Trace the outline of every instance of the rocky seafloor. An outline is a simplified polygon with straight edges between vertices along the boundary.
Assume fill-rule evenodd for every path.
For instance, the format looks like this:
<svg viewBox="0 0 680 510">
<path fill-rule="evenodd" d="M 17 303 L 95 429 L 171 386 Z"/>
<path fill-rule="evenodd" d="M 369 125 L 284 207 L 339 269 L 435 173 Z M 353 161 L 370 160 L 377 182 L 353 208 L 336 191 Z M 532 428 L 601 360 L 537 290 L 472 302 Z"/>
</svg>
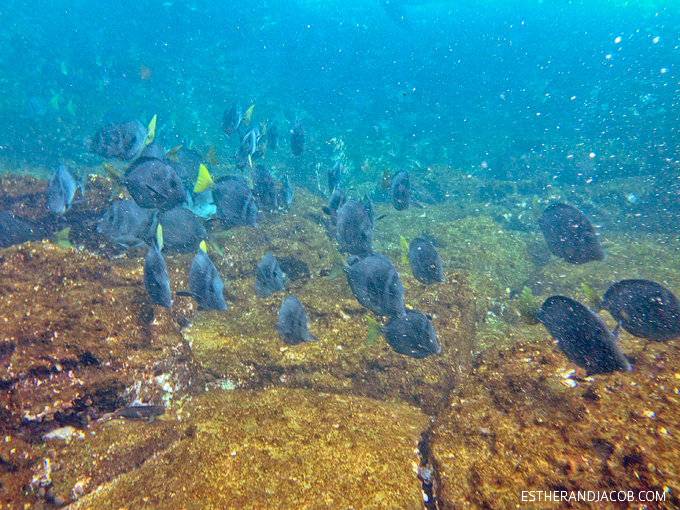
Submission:
<svg viewBox="0 0 680 510">
<path fill-rule="evenodd" d="M 4 508 L 262 508 L 553 508 L 568 504 L 522 502 L 522 491 L 654 491 L 665 494 L 663 502 L 645 503 L 645 508 L 678 508 L 680 452 L 680 365 L 677 339 L 661 345 L 620 333 L 621 346 L 633 365 L 633 372 L 589 377 L 564 357 L 543 327 L 524 325 L 518 316 L 516 294 L 526 283 L 541 298 L 560 293 L 585 301 L 579 290 L 584 281 L 602 293 L 611 282 L 630 277 L 650 278 L 680 290 L 677 236 L 621 230 L 603 233 L 605 260 L 574 267 L 550 256 L 532 224 L 531 200 L 512 190 L 502 204 L 464 206 L 453 215 L 451 202 L 398 212 L 379 203 L 374 249 L 389 257 L 401 274 L 407 305 L 431 316 L 443 353 L 419 361 L 397 354 L 382 339 L 366 346 L 366 311 L 357 303 L 343 277 L 328 281 L 334 247 L 324 226 L 323 199 L 298 188 L 290 213 L 267 215 L 255 229 L 245 227 L 211 235 L 223 254 L 208 250 L 225 284 L 226 312 L 198 312 L 190 298 L 176 297 L 171 311 L 149 306 L 142 282 L 142 250 L 123 251 L 95 232 L 96 221 L 107 208 L 111 183 L 95 176 L 88 185 L 88 201 L 75 205 L 67 215 L 73 248 L 63 248 L 45 240 L 0 250 L 0 414 L 0 502 Z M 410 241 L 425 230 L 436 238 L 448 282 L 427 286 L 418 283 L 400 258 L 399 235 Z M 5 176 L 2 182 L 2 208 L 61 227 L 66 222 L 44 215 L 43 181 Z M 273 327 L 283 296 L 294 293 L 306 307 L 311 332 L 321 340 L 296 346 L 284 346 Z M 287 290 L 262 300 L 254 297 L 254 268 L 266 251 L 275 255 L 288 275 Z M 166 413 L 153 421 L 99 418 L 135 401 L 166 406 Z M 165 255 L 173 291 L 185 289 L 192 255 Z M 639 502 L 578 504 L 585 508 L 642 508 Z M 549 188 L 542 201 L 558 198 L 558 190 Z M 510 228 L 518 216 L 521 228 Z"/>
</svg>

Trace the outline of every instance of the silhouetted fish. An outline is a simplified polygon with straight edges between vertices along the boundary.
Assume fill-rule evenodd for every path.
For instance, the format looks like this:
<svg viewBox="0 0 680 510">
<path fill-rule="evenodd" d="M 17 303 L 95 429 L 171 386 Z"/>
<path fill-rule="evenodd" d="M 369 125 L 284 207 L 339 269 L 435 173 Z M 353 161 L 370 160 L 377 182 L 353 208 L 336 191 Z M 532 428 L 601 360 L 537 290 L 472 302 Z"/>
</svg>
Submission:
<svg viewBox="0 0 680 510">
<path fill-rule="evenodd" d="M 15 245 L 31 241 L 38 241 L 47 237 L 47 233 L 41 225 L 35 225 L 12 214 L 4 211 L 0 211 L 0 248 L 6 248 Z"/>
<path fill-rule="evenodd" d="M 423 237 L 418 237 L 411 242 L 408 254 L 413 275 L 420 282 L 426 284 L 430 284 L 438 282 L 446 282 L 443 272 L 443 265 L 440 257 L 430 239 Z"/>
<path fill-rule="evenodd" d="M 200 153 L 194 149 L 189 149 L 182 145 L 179 149 L 174 152 L 174 158 L 176 161 L 166 159 L 166 162 L 170 164 L 175 170 L 177 174 L 182 181 L 186 189 L 191 189 L 191 186 L 196 180 L 200 163 L 201 163 L 202 157 Z"/>
<path fill-rule="evenodd" d="M 228 136 L 237 131 L 243 119 L 243 113 L 241 104 L 239 99 L 229 110 L 224 111 L 223 117 L 222 128 L 227 137 Z"/>
<path fill-rule="evenodd" d="M 273 150 L 277 149 L 279 141 L 279 133 L 278 128 L 276 123 L 273 123 L 267 126 L 267 148 Z"/>
<path fill-rule="evenodd" d="M 411 185 L 408 173 L 406 170 L 402 170 L 392 176 L 390 184 L 390 201 L 397 211 L 407 210 L 411 201 Z"/>
<path fill-rule="evenodd" d="M 168 210 L 186 201 L 186 194 L 182 182 L 173 167 L 163 161 L 153 158 L 139 158 L 128 168 L 124 182 L 131 196 L 139 206 L 147 208 L 156 208 L 162 210 Z"/>
<path fill-rule="evenodd" d="M 267 253 L 256 268 L 255 285 L 255 294 L 260 298 L 265 298 L 280 290 L 285 290 L 283 273 L 275 257 L 271 254 Z"/>
<path fill-rule="evenodd" d="M 305 141 L 305 133 L 302 125 L 300 121 L 296 120 L 293 130 L 291 132 L 291 138 L 290 142 L 291 146 L 291 150 L 294 156 L 300 156 L 304 154 L 306 142 Z"/>
<path fill-rule="evenodd" d="M 140 121 L 136 120 L 131 120 L 121 124 L 116 124 L 112 123 L 102 127 L 96 132 L 89 145 L 89 151 L 108 158 L 116 158 L 122 160 L 129 160 L 135 158 L 145 146 L 145 141 L 148 131 Z"/>
<path fill-rule="evenodd" d="M 213 197 L 216 207 L 216 216 L 227 230 L 234 227 L 241 226 L 246 226 L 257 227 L 257 206 L 251 191 L 246 181 L 242 177 L 228 176 L 216 181 L 213 187 Z"/>
<path fill-rule="evenodd" d="M 261 210 L 268 211 L 275 211 L 278 207 L 278 192 L 274 181 L 268 169 L 263 165 L 256 165 L 251 172 L 251 177 L 253 185 L 253 195 L 258 206 Z"/>
<path fill-rule="evenodd" d="M 553 254 L 572 264 L 579 264 L 604 259 L 604 253 L 601 248 L 591 223 L 585 215 L 574 207 L 559 203 L 548 206 L 539 218 L 538 222 L 549 249 Z"/>
<path fill-rule="evenodd" d="M 158 219 L 163 228 L 164 244 L 165 249 L 169 251 L 185 254 L 191 253 L 198 249 L 200 244 L 206 237 L 206 229 L 201 219 L 191 211 L 183 207 L 176 207 L 160 214 Z"/>
<path fill-rule="evenodd" d="M 309 334 L 307 317 L 301 302 L 293 295 L 287 297 L 278 313 L 279 323 L 275 327 L 279 333 L 279 338 L 288 345 L 297 345 L 304 342 L 309 342 L 310 339 L 319 340 L 314 336 Z"/>
<path fill-rule="evenodd" d="M 46 188 L 46 201 L 48 210 L 53 213 L 59 215 L 64 215 L 70 209 L 76 191 L 79 186 L 65 165 L 61 164 L 57 168 L 49 181 Z"/>
<path fill-rule="evenodd" d="M 279 197 L 280 203 L 285 209 L 289 209 L 294 197 L 295 187 L 290 182 L 289 178 L 287 174 L 285 174 L 283 179 Z"/>
<path fill-rule="evenodd" d="M 151 300 L 151 304 L 170 308 L 172 305 L 171 293 L 169 284 L 170 280 L 167 272 L 167 268 L 160 252 L 162 248 L 162 229 L 159 224 L 157 236 L 157 243 L 152 243 L 145 256 L 143 280 L 145 288 Z"/>
<path fill-rule="evenodd" d="M 345 196 L 343 191 L 339 183 L 334 189 L 329 199 L 328 207 L 328 211 L 324 211 L 329 215 L 333 216 L 332 215 L 337 212 L 337 210 L 343 206 L 345 202 Z M 335 220 L 332 222 L 335 223 Z"/>
<path fill-rule="evenodd" d="M 328 170 L 327 179 L 328 177 L 328 188 L 331 193 L 335 190 L 336 186 L 341 182 L 343 166 L 339 160 L 338 160 L 331 169 Z"/>
<path fill-rule="evenodd" d="M 441 349 L 438 343 L 436 333 L 429 319 L 421 312 L 409 309 L 404 317 L 392 317 L 382 329 L 376 321 L 367 316 L 369 324 L 369 341 L 372 342 L 380 333 L 384 334 L 388 344 L 392 347 L 395 352 L 418 359 L 422 359 L 432 354 L 441 354 Z"/>
<path fill-rule="evenodd" d="M 373 252 L 372 251 L 373 229 L 371 227 L 371 221 L 366 211 L 361 203 L 355 200 L 348 200 L 337 212 L 336 227 L 337 225 L 337 240 L 340 246 L 341 251 L 349 252 L 352 255 L 361 255 Z"/>
<path fill-rule="evenodd" d="M 558 342 L 558 346 L 569 360 L 586 370 L 588 375 L 616 371 L 628 371 L 632 370 L 631 366 L 621 350 L 616 337 L 607 327 L 602 318 L 583 305 L 567 297 L 561 296 L 554 296 L 549 298 L 544 302 L 538 315 L 540 321 Z"/>
<path fill-rule="evenodd" d="M 188 296 L 192 297 L 198 302 L 198 310 L 218 310 L 222 311 L 227 310 L 227 306 L 223 296 L 223 283 L 220 278 L 215 267 L 205 251 L 205 243 L 202 243 L 201 248 L 198 249 L 191 266 L 189 276 L 189 285 L 190 291 L 179 291 L 176 295 Z"/>
<path fill-rule="evenodd" d="M 654 341 L 664 342 L 680 336 L 680 305 L 677 298 L 672 292 L 661 285 L 652 281 L 637 279 L 619 281 L 611 286 L 605 294 L 601 305 L 603 309 L 607 310 L 622 327 L 632 335 Z"/>
<path fill-rule="evenodd" d="M 242 139 L 240 148 L 235 156 L 235 160 L 238 167 L 241 168 L 248 164 L 252 164 L 252 160 L 255 156 L 260 138 L 261 137 L 259 128 L 256 126 L 252 126 L 246 133 Z"/>
<path fill-rule="evenodd" d="M 164 160 L 166 152 L 159 142 L 155 141 L 150 144 L 145 146 L 140 153 L 139 157 L 144 157 L 153 158 L 157 159 Z"/>
<path fill-rule="evenodd" d="M 100 221 L 96 231 L 106 236 L 112 241 L 126 247 L 134 246 L 139 248 L 144 247 L 151 243 L 155 234 L 157 224 L 155 211 L 144 209 L 131 200 L 120 200 L 111 205 Z"/>
<path fill-rule="evenodd" d="M 403 317 L 405 313 L 403 298 L 404 289 L 400 281 L 399 275 L 392 263 L 383 254 L 373 253 L 371 255 L 361 258 L 354 256 L 349 259 L 345 270 L 350 288 L 361 305 L 378 315 Z"/>
</svg>

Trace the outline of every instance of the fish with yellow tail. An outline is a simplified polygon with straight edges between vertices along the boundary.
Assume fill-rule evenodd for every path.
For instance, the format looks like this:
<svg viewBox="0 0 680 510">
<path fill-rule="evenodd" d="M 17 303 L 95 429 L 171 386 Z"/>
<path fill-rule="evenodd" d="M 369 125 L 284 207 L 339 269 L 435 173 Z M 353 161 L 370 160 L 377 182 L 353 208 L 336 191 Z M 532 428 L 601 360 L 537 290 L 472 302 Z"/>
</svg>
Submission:
<svg viewBox="0 0 680 510">
<path fill-rule="evenodd" d="M 154 115 L 148 126 L 148 132 L 145 138 L 145 145 L 148 145 L 152 143 L 154 139 L 157 119 L 157 115 Z"/>
</svg>

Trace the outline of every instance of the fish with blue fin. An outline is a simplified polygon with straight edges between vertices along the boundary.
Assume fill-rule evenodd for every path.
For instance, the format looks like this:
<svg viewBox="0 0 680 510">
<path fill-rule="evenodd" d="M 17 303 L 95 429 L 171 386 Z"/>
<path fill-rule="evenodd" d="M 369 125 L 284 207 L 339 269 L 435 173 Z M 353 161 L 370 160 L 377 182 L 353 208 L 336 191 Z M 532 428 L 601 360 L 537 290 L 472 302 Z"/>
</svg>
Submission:
<svg viewBox="0 0 680 510">
<path fill-rule="evenodd" d="M 600 245 L 594 229 L 589 219 L 580 211 L 574 207 L 563 203 L 557 203 L 549 206 L 542 212 L 538 220 L 539 227 L 552 254 L 572 264 L 581 264 L 593 261 L 603 260 L 605 255 Z"/>
<path fill-rule="evenodd" d="M 48 210 L 53 213 L 62 216 L 69 210 L 73 202 L 73 199 L 78 188 L 80 188 L 83 195 L 83 184 L 78 184 L 65 165 L 60 164 L 47 184 L 46 191 L 46 201 Z"/>
<path fill-rule="evenodd" d="M 278 313 L 279 323 L 273 327 L 278 330 L 279 337 L 285 344 L 293 346 L 304 342 L 308 342 L 312 339 L 318 341 L 319 339 L 308 332 L 308 320 L 303 306 L 297 298 L 291 295 L 287 297 Z"/>
<path fill-rule="evenodd" d="M 198 304 L 198 310 L 207 311 L 212 310 L 223 311 L 228 309 L 223 294 L 223 288 L 224 286 L 214 265 L 206 253 L 206 242 L 202 242 L 192 262 L 189 275 L 189 285 L 190 291 L 179 291 L 176 295 L 193 297 Z"/>
<path fill-rule="evenodd" d="M 243 112 L 240 100 L 235 102 L 229 109 L 224 112 L 223 117 L 222 128 L 226 136 L 229 137 L 232 133 L 237 132 L 240 125 L 243 119 Z"/>
<path fill-rule="evenodd" d="M 257 297 L 262 298 L 268 297 L 278 291 L 285 290 L 284 283 L 284 275 L 276 258 L 267 252 L 256 268 L 255 283 L 255 293 Z"/>
<path fill-rule="evenodd" d="M 143 278 L 145 289 L 150 299 L 151 304 L 164 307 L 171 308 L 172 304 L 172 300 L 170 288 L 170 279 L 168 275 L 166 265 L 160 252 L 163 248 L 163 237 L 161 224 L 157 228 L 156 242 L 152 243 L 145 256 Z"/>
<path fill-rule="evenodd" d="M 420 311 L 409 309 L 404 317 L 391 317 L 385 326 L 381 327 L 378 322 L 368 316 L 366 317 L 369 328 L 367 341 L 369 345 L 383 333 L 388 344 L 397 353 L 418 359 L 422 359 L 432 354 L 441 354 L 441 349 L 438 342 L 436 332 L 428 317 Z"/>
</svg>

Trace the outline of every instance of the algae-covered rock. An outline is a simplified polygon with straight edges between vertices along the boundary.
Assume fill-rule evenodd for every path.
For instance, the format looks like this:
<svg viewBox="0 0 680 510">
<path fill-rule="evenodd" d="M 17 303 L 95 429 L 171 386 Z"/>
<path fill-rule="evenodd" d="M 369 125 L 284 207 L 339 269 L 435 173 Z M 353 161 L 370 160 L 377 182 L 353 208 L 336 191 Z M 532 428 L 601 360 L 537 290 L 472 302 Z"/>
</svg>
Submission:
<svg viewBox="0 0 680 510">
<path fill-rule="evenodd" d="M 319 278 L 291 283 L 289 291 L 301 300 L 310 322 L 309 331 L 321 340 L 288 347 L 282 342 L 273 326 L 285 292 L 278 293 L 264 300 L 256 298 L 249 287 L 240 292 L 230 309 L 222 313 L 199 313 L 182 333 L 196 358 L 209 373 L 238 387 L 259 388 L 274 385 L 311 388 L 321 391 L 368 396 L 380 399 L 399 398 L 420 406 L 428 413 L 436 413 L 438 406 L 468 367 L 474 347 L 473 299 L 464 278 L 456 273 L 448 273 L 448 282 L 425 287 L 410 276 L 404 280 L 406 304 L 430 316 L 437 332 L 442 353 L 423 359 L 414 359 L 394 352 L 382 338 L 370 345 L 366 345 L 367 327 L 364 317 L 368 312 L 358 304 L 343 276 L 330 280 Z"/>
<path fill-rule="evenodd" d="M 680 440 L 677 417 L 680 412 L 678 374 L 680 370 L 676 345 L 651 343 L 625 335 L 622 344 L 634 367 L 633 372 L 585 377 L 549 340 L 543 328 L 523 331 L 524 339 L 508 349 L 490 349 L 479 358 L 471 375 L 452 395 L 449 409 L 440 414 L 432 435 L 430 460 L 436 466 L 440 509 L 478 508 L 503 509 L 523 507 L 522 491 L 533 491 L 535 499 L 538 491 L 621 491 L 627 492 L 654 491 L 665 496 L 665 503 L 658 508 L 676 508 L 680 502 Z M 620 508 L 619 503 L 600 502 L 580 505 L 584 508 Z"/>
<path fill-rule="evenodd" d="M 74 509 L 154 508 L 159 509 L 219 508 L 266 509 L 293 508 L 382 508 L 421 509 L 423 497 L 414 470 L 417 442 L 429 419 L 417 410 L 401 404 L 388 404 L 364 398 L 323 394 L 306 390 L 273 389 L 263 392 L 240 390 L 210 392 L 186 404 L 178 414 L 182 426 L 186 428 L 184 438 L 156 457 L 145 462 L 138 470 L 125 474 L 73 505 Z"/>
</svg>

